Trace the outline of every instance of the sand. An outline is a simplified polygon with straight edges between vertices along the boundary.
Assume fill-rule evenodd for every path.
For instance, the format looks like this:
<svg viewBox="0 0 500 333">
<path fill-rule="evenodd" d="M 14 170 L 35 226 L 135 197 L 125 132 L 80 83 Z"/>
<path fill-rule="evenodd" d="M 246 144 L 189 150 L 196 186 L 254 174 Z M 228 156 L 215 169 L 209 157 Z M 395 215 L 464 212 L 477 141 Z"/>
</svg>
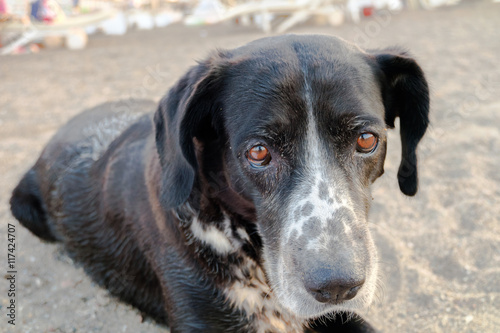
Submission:
<svg viewBox="0 0 500 333">
<path fill-rule="evenodd" d="M 406 198 L 399 192 L 396 177 L 400 147 L 397 130 L 390 133 L 385 175 L 374 185 L 370 222 L 380 255 L 380 286 L 376 303 L 362 314 L 382 332 L 500 332 L 500 158 L 500 4 L 478 1 L 432 11 L 407 11 L 364 20 L 358 25 L 348 23 L 339 27 L 305 25 L 295 28 L 291 32 L 333 34 L 373 48 L 395 45 L 407 47 L 416 56 L 426 73 L 432 90 L 431 127 L 420 147 L 420 191 L 414 199 Z M 85 50 L 74 52 L 63 49 L 48 50 L 32 55 L 0 57 L 0 244 L 2 276 L 7 273 L 7 223 L 16 224 L 17 314 L 15 328 L 7 324 L 7 280 L 0 284 L 0 332 L 164 332 L 164 328 L 143 320 L 137 311 L 109 297 L 105 291 L 97 287 L 54 246 L 42 243 L 17 224 L 8 209 L 9 194 L 22 175 L 34 162 L 42 148 L 59 126 L 83 109 L 110 100 L 145 97 L 158 100 L 185 70 L 215 47 L 231 48 L 265 35 L 256 29 L 228 25 L 188 28 L 178 25 L 152 31 L 134 31 L 122 37 L 93 36 Z"/>
</svg>

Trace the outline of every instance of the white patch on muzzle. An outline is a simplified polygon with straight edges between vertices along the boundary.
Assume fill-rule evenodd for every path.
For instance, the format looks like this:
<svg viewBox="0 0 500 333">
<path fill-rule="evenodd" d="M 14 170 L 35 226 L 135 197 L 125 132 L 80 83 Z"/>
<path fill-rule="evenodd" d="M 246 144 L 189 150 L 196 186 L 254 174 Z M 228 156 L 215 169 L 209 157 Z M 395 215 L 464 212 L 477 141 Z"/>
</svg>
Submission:
<svg viewBox="0 0 500 333">
<path fill-rule="evenodd" d="M 341 176 L 331 179 L 333 162 L 334 155 L 323 150 L 314 115 L 311 99 L 311 90 L 306 78 L 306 100 L 308 107 L 308 124 L 306 142 L 306 160 L 309 164 L 305 168 L 301 182 L 291 197 L 280 247 L 279 256 L 270 269 L 270 280 L 281 304 L 290 311 L 300 317 L 307 318 L 315 318 L 326 314 L 343 311 L 350 311 L 366 307 L 372 302 L 377 280 L 377 256 L 373 241 L 368 231 L 363 245 L 368 253 L 365 282 L 355 297 L 340 304 L 319 303 L 305 288 L 298 272 L 284 259 L 297 247 L 296 240 L 308 232 L 314 229 L 314 235 L 310 237 L 303 251 L 312 250 L 317 254 L 330 254 L 327 244 L 338 241 L 345 247 L 360 245 L 355 243 L 361 241 L 353 237 L 353 230 L 367 227 L 365 217 L 356 215 L 353 202 L 346 183 Z M 348 217 L 339 218 L 339 210 L 343 211 Z M 332 227 L 332 223 L 337 224 Z"/>
</svg>

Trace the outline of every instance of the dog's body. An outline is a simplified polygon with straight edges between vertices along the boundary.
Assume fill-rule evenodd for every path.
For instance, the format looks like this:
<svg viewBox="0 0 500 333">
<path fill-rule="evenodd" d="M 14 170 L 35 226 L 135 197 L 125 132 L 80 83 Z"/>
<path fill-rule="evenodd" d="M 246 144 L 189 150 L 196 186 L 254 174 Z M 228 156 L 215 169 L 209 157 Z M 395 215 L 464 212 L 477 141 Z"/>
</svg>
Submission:
<svg viewBox="0 0 500 333">
<path fill-rule="evenodd" d="M 400 188 L 408 195 L 415 195 L 417 182 L 415 149 L 427 126 L 429 101 L 426 81 L 418 65 L 402 52 L 366 53 L 338 39 L 322 36 L 284 36 L 260 40 L 235 50 L 220 52 L 190 70 L 160 103 L 153 120 L 151 103 L 104 104 L 73 119 L 57 133 L 14 191 L 11 202 L 12 214 L 41 239 L 62 242 L 72 258 L 83 265 L 90 276 L 113 294 L 170 327 L 172 332 L 301 332 L 308 324 L 316 331 L 371 331 L 370 325 L 359 321 L 342 322 L 323 318 L 344 312 L 349 313 L 369 304 L 373 296 L 377 277 L 377 257 L 367 225 L 367 215 L 371 199 L 369 185 L 383 173 L 386 144 L 386 126 L 393 127 L 395 117 L 400 117 L 403 155 L 399 176 Z M 369 152 L 364 146 L 367 139 L 376 143 Z"/>
</svg>

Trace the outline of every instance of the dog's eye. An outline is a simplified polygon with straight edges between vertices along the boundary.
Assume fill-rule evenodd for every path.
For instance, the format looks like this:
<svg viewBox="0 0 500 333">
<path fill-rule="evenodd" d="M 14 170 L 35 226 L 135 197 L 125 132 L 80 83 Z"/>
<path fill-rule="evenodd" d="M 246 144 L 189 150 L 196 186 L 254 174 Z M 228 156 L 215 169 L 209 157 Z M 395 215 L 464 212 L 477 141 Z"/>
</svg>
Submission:
<svg viewBox="0 0 500 333">
<path fill-rule="evenodd" d="M 268 165 L 271 160 L 271 156 L 268 149 L 264 146 L 260 145 L 257 145 L 248 150 L 248 151 L 246 155 L 247 159 L 252 166 L 257 167 L 262 167 Z"/>
<path fill-rule="evenodd" d="M 357 139 L 357 151 L 363 153 L 369 153 L 375 150 L 376 147 L 378 143 L 378 139 L 374 134 L 367 132 L 365 132 L 360 135 Z"/>
</svg>

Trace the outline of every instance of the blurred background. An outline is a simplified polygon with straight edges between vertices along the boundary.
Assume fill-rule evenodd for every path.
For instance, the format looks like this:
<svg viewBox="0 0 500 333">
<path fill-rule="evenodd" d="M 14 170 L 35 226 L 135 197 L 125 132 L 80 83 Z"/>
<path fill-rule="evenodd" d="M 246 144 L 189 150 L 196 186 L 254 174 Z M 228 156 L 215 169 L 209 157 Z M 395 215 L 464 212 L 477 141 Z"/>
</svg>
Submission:
<svg viewBox="0 0 500 333">
<path fill-rule="evenodd" d="M 215 48 L 234 48 L 257 38 L 284 33 L 314 33 L 336 35 L 366 48 L 381 48 L 398 45 L 408 49 L 426 73 L 431 89 L 431 127 L 419 146 L 420 191 L 413 199 L 399 193 L 396 174 L 401 150 L 397 129 L 390 131 L 384 176 L 374 184 L 370 222 L 380 255 L 380 286 L 376 303 L 362 314 L 382 332 L 500 332 L 500 3 L 489 0 L 277 0 L 265 1 L 211 0 L 192 1 L 148 0 L 0 0 L 0 233 L 5 236 L 8 222 L 16 225 L 18 279 L 17 286 L 18 321 L 15 327 L 8 326 L 3 312 L 8 304 L 6 283 L 0 283 L 0 332 L 164 332 L 129 306 L 117 302 L 96 286 L 55 246 L 42 243 L 17 224 L 8 209 L 10 193 L 22 175 L 35 161 L 43 147 L 59 127 L 82 110 L 107 101 L 145 98 L 158 101 L 185 71 Z M 6 238 L 1 236 L 0 249 L 7 249 Z"/>
<path fill-rule="evenodd" d="M 267 33 L 273 32 L 282 33 L 299 24 L 312 23 L 322 25 L 341 26 L 345 21 L 359 23 L 363 17 L 370 17 L 383 11 L 400 12 L 403 8 L 418 9 L 416 8 L 430 9 L 457 4 L 460 0 L 265 0 L 202 0 L 198 1 L 192 0 L 0 0 L 2 54 L 36 52 L 45 47 L 65 46 L 70 49 L 80 49 L 85 47 L 88 42 L 88 36 L 100 32 L 109 35 L 122 35 L 131 29 L 147 30 L 164 27 L 179 22 L 189 26 L 198 25 L 207 25 L 227 22 L 244 26 L 255 26 Z"/>
</svg>

